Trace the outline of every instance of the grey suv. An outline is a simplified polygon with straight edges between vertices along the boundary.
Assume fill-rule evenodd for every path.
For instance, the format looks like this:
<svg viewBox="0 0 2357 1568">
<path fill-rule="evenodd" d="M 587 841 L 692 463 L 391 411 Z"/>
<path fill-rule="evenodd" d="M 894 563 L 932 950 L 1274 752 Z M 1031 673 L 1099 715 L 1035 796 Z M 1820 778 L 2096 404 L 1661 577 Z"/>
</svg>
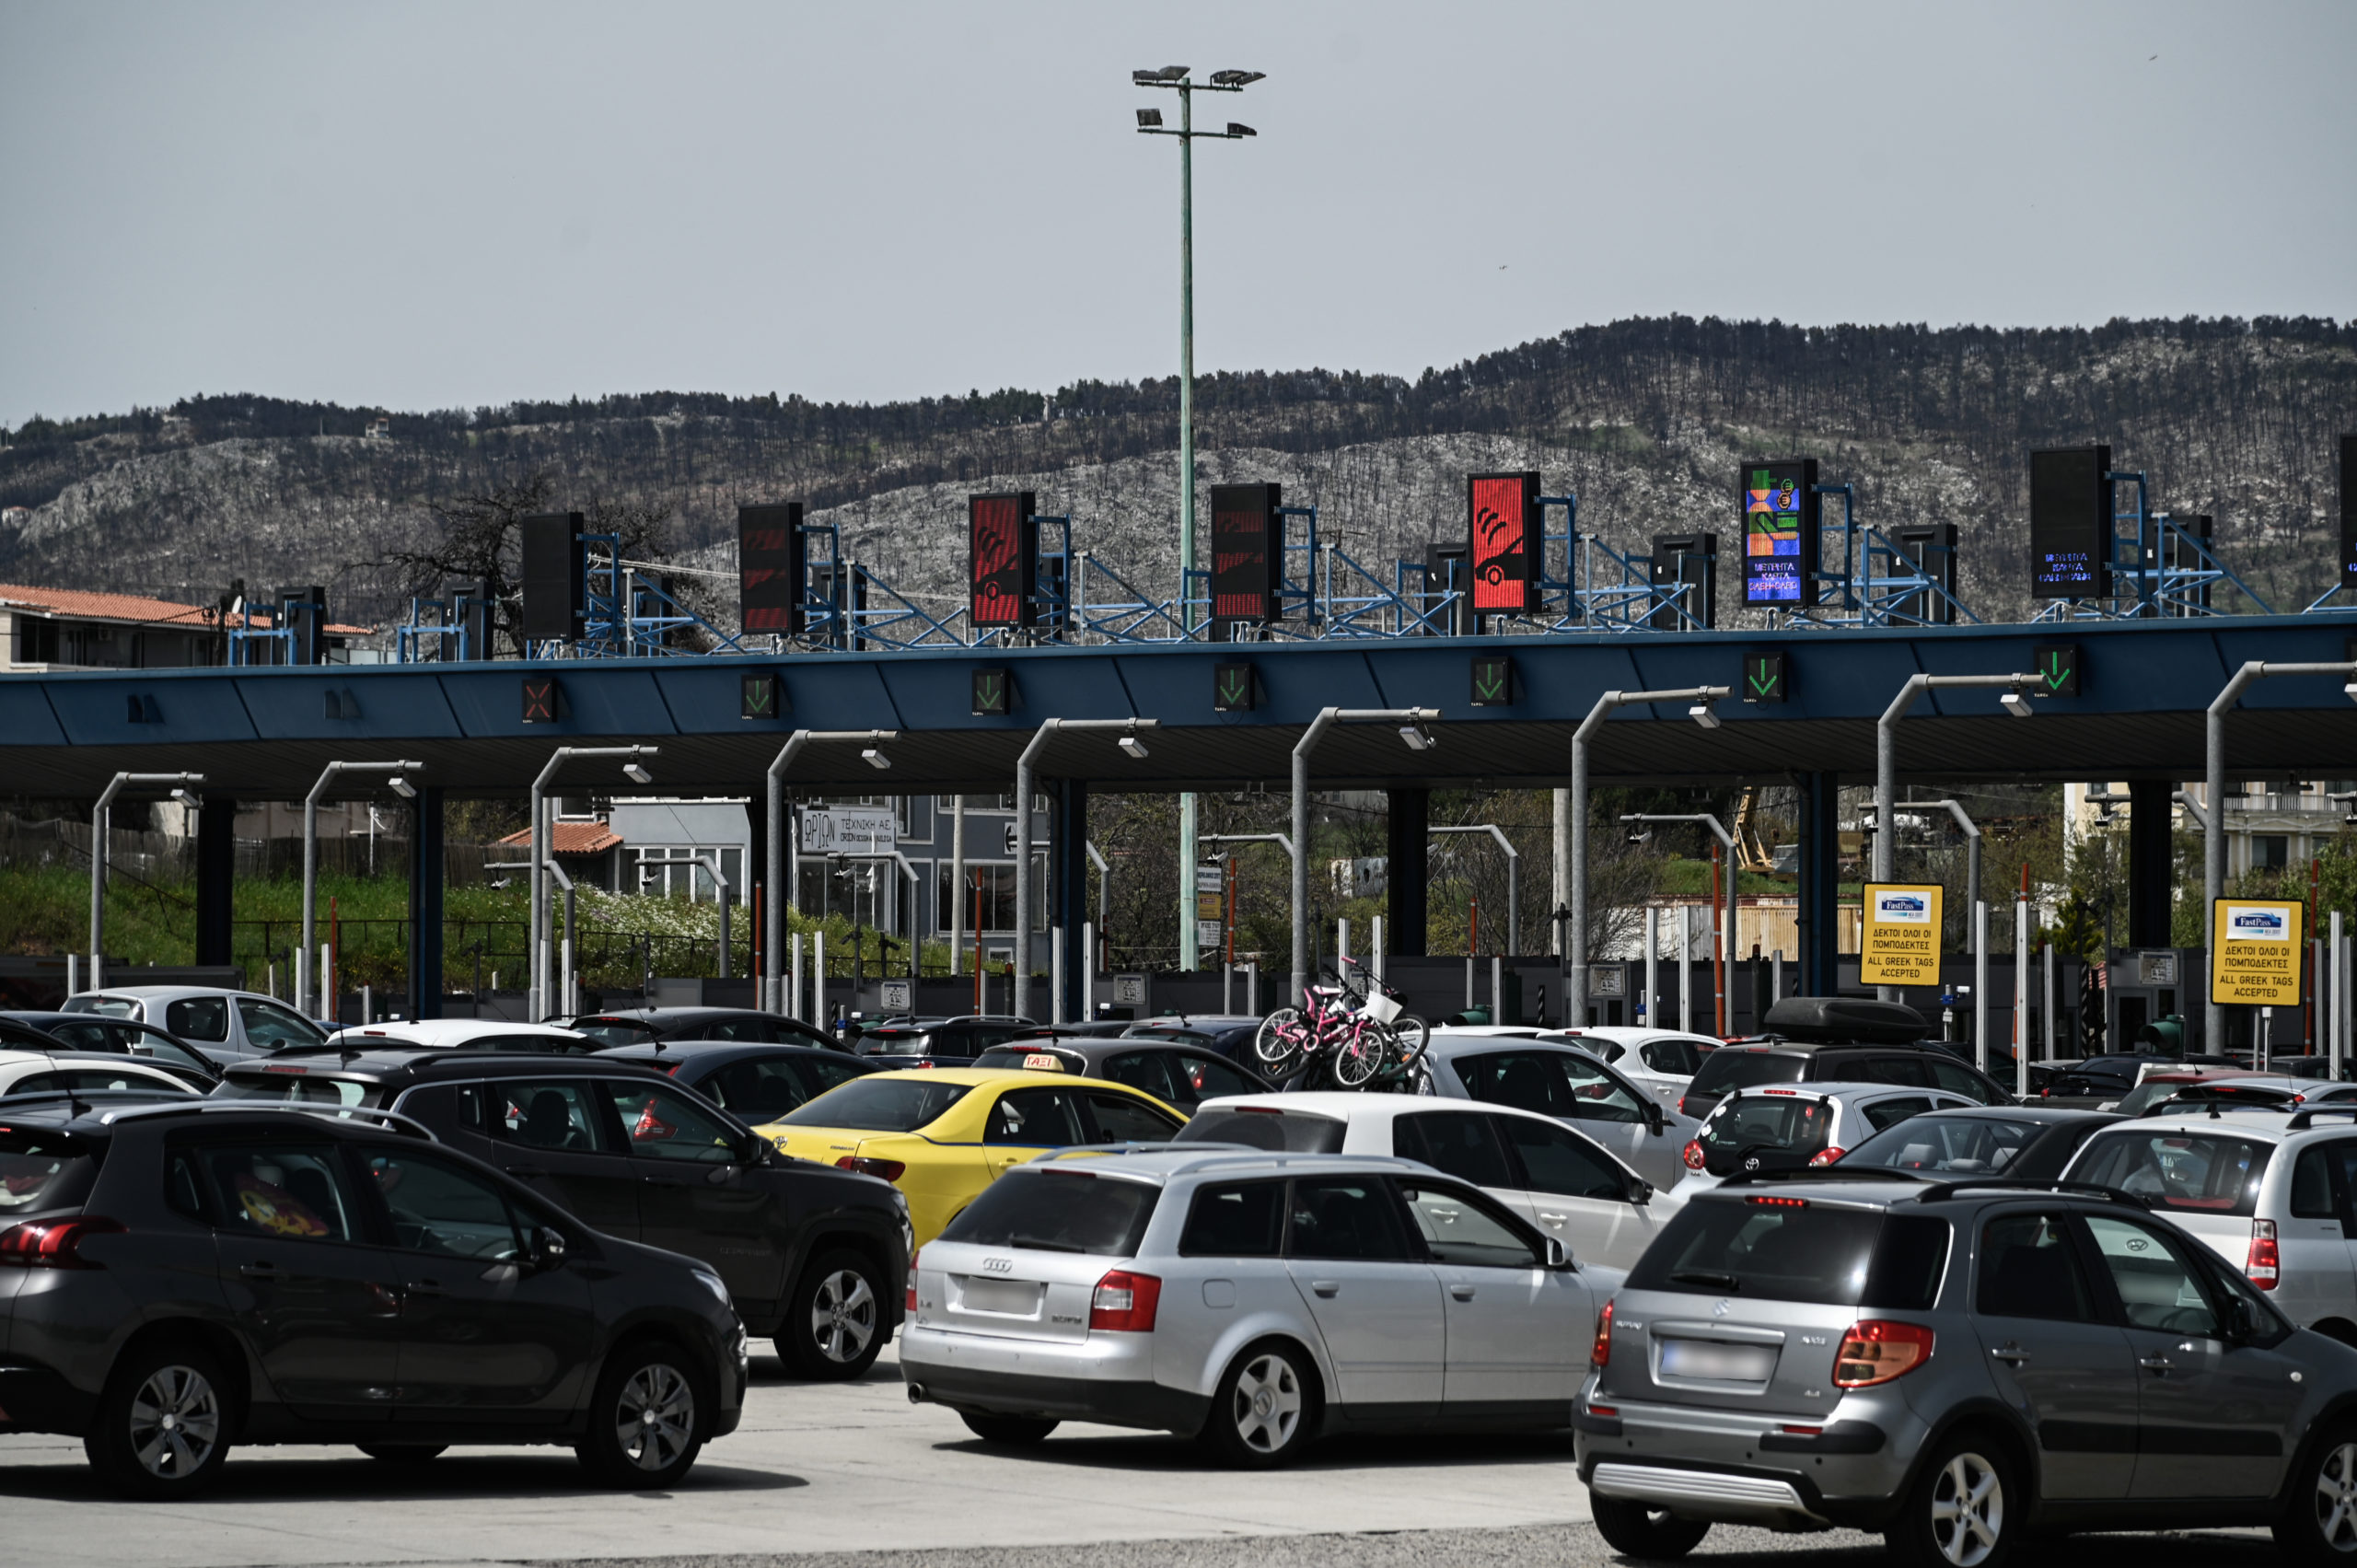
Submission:
<svg viewBox="0 0 2357 1568">
<path fill-rule="evenodd" d="M 1691 1550 L 1717 1520 L 1790 1529 L 1851 1528 L 1885 1533 L 1896 1562 L 1956 1568 L 1998 1568 L 2026 1533 L 2268 1525 L 2293 1561 L 2357 1562 L 2357 1350 L 2292 1325 L 2206 1247 L 2120 1193 L 1995 1180 L 1896 1188 L 1879 1181 L 1738 1179 L 1693 1199 L 1646 1251 L 1604 1317 L 1575 1414 L 1580 1472 L 1604 1538 L 1632 1556 L 1672 1557 Z"/>
</svg>

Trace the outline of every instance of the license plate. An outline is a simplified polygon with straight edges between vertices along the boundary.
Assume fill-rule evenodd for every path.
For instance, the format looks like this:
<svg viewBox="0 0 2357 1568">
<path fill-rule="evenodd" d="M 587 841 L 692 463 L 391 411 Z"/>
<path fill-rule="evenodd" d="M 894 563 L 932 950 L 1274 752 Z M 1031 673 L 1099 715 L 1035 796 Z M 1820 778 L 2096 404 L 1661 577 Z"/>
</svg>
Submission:
<svg viewBox="0 0 2357 1568">
<path fill-rule="evenodd" d="M 1771 1376 L 1778 1357 L 1775 1347 L 1672 1339 L 1662 1342 L 1660 1369 L 1663 1376 L 1709 1381 L 1764 1383 Z"/>
<path fill-rule="evenodd" d="M 958 1305 L 963 1310 L 1028 1318 L 1037 1317 L 1042 1288 L 1038 1283 L 969 1278 L 961 1282 Z"/>
</svg>

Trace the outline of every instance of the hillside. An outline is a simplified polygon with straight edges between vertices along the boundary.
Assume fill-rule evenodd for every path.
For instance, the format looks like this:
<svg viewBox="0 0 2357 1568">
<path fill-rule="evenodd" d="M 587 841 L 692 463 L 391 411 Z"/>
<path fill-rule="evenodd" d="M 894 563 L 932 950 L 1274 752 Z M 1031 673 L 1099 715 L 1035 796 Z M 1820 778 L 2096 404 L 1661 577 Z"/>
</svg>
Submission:
<svg viewBox="0 0 2357 1568">
<path fill-rule="evenodd" d="M 1580 498 L 1582 526 L 1629 550 L 1655 531 L 1712 527 L 1732 543 L 1736 467 L 1744 457 L 1814 453 L 1827 481 L 1854 481 L 1864 522 L 1956 521 L 1967 545 L 1963 597 L 1992 620 L 2025 612 L 2027 451 L 2039 446 L 2108 439 L 2119 466 L 2151 473 L 2157 506 L 2216 516 L 2227 560 L 2280 610 L 2301 608 L 2330 583 L 2338 434 L 2357 427 L 2357 327 L 2308 319 L 2117 322 L 2091 330 L 1791 326 L 1667 318 L 1584 328 L 1408 379 L 1321 371 L 1203 377 L 1197 401 L 1203 480 L 1281 479 L 1291 502 L 1318 505 L 1322 535 L 1388 579 L 1392 558 L 1461 531 L 1467 470 L 1534 467 Z M 403 587 L 383 559 L 437 529 L 433 508 L 544 471 L 571 506 L 600 500 L 669 507 L 679 558 L 726 566 L 737 503 L 797 497 L 844 526 L 847 549 L 906 592 L 955 594 L 962 555 L 962 496 L 970 490 L 1024 487 L 1075 519 L 1075 539 L 1147 591 L 1168 591 L 1177 507 L 1175 382 L 1166 379 L 869 405 L 666 393 L 386 416 L 384 436 L 366 434 L 381 411 L 212 395 L 122 415 L 27 423 L 0 452 L 0 580 L 88 586 L 209 601 L 237 576 L 257 588 L 328 582 L 339 617 L 395 615 Z"/>
</svg>

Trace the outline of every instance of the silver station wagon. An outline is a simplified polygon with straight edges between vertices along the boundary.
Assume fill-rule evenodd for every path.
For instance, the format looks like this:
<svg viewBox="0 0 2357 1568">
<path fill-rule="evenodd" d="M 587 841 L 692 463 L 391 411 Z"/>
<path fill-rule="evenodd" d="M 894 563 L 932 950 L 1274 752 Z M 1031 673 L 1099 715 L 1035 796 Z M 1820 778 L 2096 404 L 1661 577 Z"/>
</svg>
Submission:
<svg viewBox="0 0 2357 1568">
<path fill-rule="evenodd" d="M 988 1443 L 1036 1444 L 1067 1419 L 1193 1435 L 1231 1463 L 1255 1467 L 1287 1463 L 1323 1433 L 1410 1427 L 1552 1428 L 1568 1425 L 1600 1311 L 1624 1276 L 1581 1263 L 1504 1203 L 1418 1163 L 1395 1158 L 1178 1147 L 1110 1156 L 1074 1151 L 1008 1170 L 918 1256 L 900 1359 L 911 1400 L 951 1407 Z"/>
</svg>

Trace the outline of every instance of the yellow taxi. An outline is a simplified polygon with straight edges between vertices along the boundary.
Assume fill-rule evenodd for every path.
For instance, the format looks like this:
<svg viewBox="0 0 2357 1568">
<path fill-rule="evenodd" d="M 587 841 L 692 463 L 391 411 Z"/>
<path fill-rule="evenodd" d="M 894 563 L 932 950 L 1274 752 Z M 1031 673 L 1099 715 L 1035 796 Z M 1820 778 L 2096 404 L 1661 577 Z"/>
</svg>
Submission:
<svg viewBox="0 0 2357 1568">
<path fill-rule="evenodd" d="M 853 1078 L 756 1131 L 788 1156 L 877 1175 L 895 1183 L 905 1193 L 918 1247 L 931 1240 L 1004 1169 L 1055 1148 L 1095 1144 L 1166 1142 L 1184 1124 L 1185 1116 L 1158 1098 L 1117 1083 L 1043 1071 L 971 1068 L 887 1071 Z"/>
</svg>

